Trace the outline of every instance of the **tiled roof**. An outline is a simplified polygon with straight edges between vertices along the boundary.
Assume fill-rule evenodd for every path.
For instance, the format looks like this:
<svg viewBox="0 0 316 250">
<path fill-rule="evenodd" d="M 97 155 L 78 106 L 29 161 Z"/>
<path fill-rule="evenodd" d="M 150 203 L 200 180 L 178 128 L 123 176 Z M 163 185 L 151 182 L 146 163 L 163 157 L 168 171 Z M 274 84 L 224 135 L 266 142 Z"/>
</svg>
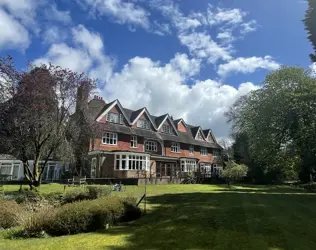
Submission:
<svg viewBox="0 0 316 250">
<path fill-rule="evenodd" d="M 179 135 L 174 135 L 138 128 L 133 128 L 128 126 L 112 123 L 99 123 L 100 129 L 99 133 L 102 133 L 103 130 L 125 134 L 135 135 L 146 138 L 151 139 L 161 140 L 168 141 L 172 141 L 189 144 L 201 146 L 211 148 L 216 148 L 221 149 L 221 146 L 216 143 L 208 142 L 195 139 L 196 134 L 201 126 L 195 126 L 186 124 L 187 128 L 187 132 L 177 131 Z M 141 113 L 144 108 L 139 109 L 135 111 L 127 108 L 123 108 L 123 111 L 131 123 L 134 121 L 137 116 Z M 167 114 L 160 116 L 154 116 L 150 114 L 150 118 L 156 126 L 157 128 L 165 118 Z M 100 107 L 94 108 L 101 110 L 96 114 L 99 115 L 103 113 L 107 108 L 113 104 L 116 100 L 107 104 L 101 109 Z M 172 121 L 177 128 L 177 123 L 182 119 L 177 119 Z M 203 135 L 207 136 L 209 130 L 211 129 L 203 130 Z M 94 115 L 96 112 L 94 110 Z"/>
</svg>

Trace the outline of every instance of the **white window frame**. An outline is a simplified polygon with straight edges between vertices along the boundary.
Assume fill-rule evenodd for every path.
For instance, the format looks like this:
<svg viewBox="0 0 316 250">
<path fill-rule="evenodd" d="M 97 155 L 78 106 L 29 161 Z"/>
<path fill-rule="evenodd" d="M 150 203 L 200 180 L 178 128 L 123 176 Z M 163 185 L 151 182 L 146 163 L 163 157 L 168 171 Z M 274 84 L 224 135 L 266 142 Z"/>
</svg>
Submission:
<svg viewBox="0 0 316 250">
<path fill-rule="evenodd" d="M 106 116 L 106 121 L 114 123 L 119 123 L 120 121 L 120 115 L 116 113 L 110 112 L 108 112 Z"/>
<path fill-rule="evenodd" d="M 190 155 L 194 155 L 194 145 L 190 145 L 189 148 L 189 153 Z"/>
<path fill-rule="evenodd" d="M 139 119 L 138 121 L 137 119 L 137 127 L 139 128 L 146 129 L 150 129 L 150 122 L 147 120 L 143 119 Z"/>
<path fill-rule="evenodd" d="M 208 151 L 206 147 L 201 147 L 200 150 L 200 155 L 203 156 L 207 156 L 208 155 Z"/>
<path fill-rule="evenodd" d="M 197 170 L 197 162 L 196 160 L 188 159 L 184 159 L 182 160 L 181 161 L 181 171 L 184 172 L 196 172 Z"/>
<path fill-rule="evenodd" d="M 213 158 L 215 158 L 215 159 L 220 157 L 220 152 L 216 150 L 215 149 L 212 153 Z"/>
<path fill-rule="evenodd" d="M 119 114 L 119 120 L 120 124 L 124 124 L 124 119 L 122 114 Z"/>
<path fill-rule="evenodd" d="M 149 155 L 139 154 L 131 154 L 127 153 L 123 152 L 125 153 L 116 153 L 115 155 L 114 166 L 114 170 L 119 171 L 127 171 L 125 170 L 132 171 L 144 171 L 142 170 L 148 171 L 149 169 L 149 162 L 150 160 Z"/>
<path fill-rule="evenodd" d="M 109 145 L 117 145 L 118 139 L 118 134 L 116 133 L 110 132 L 106 132 L 102 137 L 102 144 Z M 112 139 L 112 144 L 111 142 Z"/>
<path fill-rule="evenodd" d="M 164 124 L 163 126 L 162 124 L 162 131 L 165 133 L 171 134 L 171 127 L 168 125 Z"/>
<path fill-rule="evenodd" d="M 171 152 L 178 153 L 180 153 L 181 152 L 180 143 L 176 142 L 172 142 L 171 147 Z"/>
<path fill-rule="evenodd" d="M 130 147 L 133 148 L 138 148 L 138 144 L 137 137 L 136 135 L 131 135 Z"/>
<path fill-rule="evenodd" d="M 145 151 L 152 152 L 157 152 L 157 142 L 155 141 L 148 140 L 150 141 L 146 141 L 145 144 Z"/>
</svg>

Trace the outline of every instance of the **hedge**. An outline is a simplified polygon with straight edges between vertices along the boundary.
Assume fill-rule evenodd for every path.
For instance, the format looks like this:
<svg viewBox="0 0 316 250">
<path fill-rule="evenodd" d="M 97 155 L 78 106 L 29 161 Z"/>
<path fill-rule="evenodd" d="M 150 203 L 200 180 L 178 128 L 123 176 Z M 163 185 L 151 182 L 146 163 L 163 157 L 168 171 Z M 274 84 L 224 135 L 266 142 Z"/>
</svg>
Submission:
<svg viewBox="0 0 316 250">
<path fill-rule="evenodd" d="M 120 221 L 127 221 L 137 219 L 141 214 L 140 209 L 136 207 L 136 201 L 130 198 L 110 197 L 105 197 L 97 199 L 70 203 L 62 206 L 52 211 L 34 214 L 33 216 L 24 227 L 25 234 L 30 237 L 38 235 L 44 232 L 52 236 L 56 236 L 81 233 L 94 231 L 100 229 L 104 229 L 106 224 L 112 225 Z"/>
</svg>

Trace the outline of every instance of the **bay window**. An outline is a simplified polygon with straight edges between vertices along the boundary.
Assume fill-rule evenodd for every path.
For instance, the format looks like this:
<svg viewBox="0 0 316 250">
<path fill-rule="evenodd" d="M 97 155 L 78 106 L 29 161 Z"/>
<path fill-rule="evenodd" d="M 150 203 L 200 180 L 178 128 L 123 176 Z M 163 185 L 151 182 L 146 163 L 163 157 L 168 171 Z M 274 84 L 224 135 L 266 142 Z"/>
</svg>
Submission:
<svg viewBox="0 0 316 250">
<path fill-rule="evenodd" d="M 107 134 L 106 132 L 102 138 L 102 144 L 113 145 L 117 145 L 117 140 L 118 136 L 117 133 L 107 132 Z"/>
<path fill-rule="evenodd" d="M 145 150 L 148 151 L 153 152 L 157 152 L 157 142 L 155 141 L 146 141 L 145 146 Z"/>
<path fill-rule="evenodd" d="M 145 170 L 147 171 L 149 167 L 149 156 L 147 155 L 143 155 L 122 153 L 119 153 L 115 154 L 115 169 L 118 170 L 136 170 L 134 171 L 141 170 Z"/>
<path fill-rule="evenodd" d="M 208 152 L 207 153 L 207 148 L 203 147 L 201 147 L 200 151 L 200 155 L 203 156 L 207 156 Z"/>
<path fill-rule="evenodd" d="M 179 153 L 180 151 L 180 143 L 172 142 L 171 148 L 171 152 L 174 152 Z"/>
<path fill-rule="evenodd" d="M 195 172 L 196 170 L 196 160 L 192 160 L 189 159 L 185 160 L 181 160 L 181 171 L 184 172 Z"/>
</svg>

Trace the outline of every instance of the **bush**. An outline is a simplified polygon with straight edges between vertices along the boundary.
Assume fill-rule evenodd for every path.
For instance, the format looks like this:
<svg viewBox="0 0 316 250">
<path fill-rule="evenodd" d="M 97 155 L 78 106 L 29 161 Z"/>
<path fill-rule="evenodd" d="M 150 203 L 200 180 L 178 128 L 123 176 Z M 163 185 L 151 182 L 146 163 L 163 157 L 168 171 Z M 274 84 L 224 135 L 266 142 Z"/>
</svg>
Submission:
<svg viewBox="0 0 316 250">
<path fill-rule="evenodd" d="M 310 182 L 312 183 L 302 184 L 301 187 L 311 192 L 316 192 L 316 183 L 314 182 Z"/>
<path fill-rule="evenodd" d="M 44 231 L 50 235 L 54 236 L 74 234 L 93 231 L 104 228 L 106 224 L 112 225 L 120 221 L 126 221 L 140 217 L 140 210 L 134 205 L 136 204 L 135 199 L 127 198 L 126 199 L 117 197 L 105 197 L 94 200 L 70 203 L 62 206 L 52 211 L 34 214 L 24 225 L 24 235 L 31 237 L 37 237 L 45 234 Z"/>
<path fill-rule="evenodd" d="M 21 224 L 23 219 L 24 211 L 22 207 L 14 201 L 8 200 L 1 200 L 0 205 L 0 228 L 4 228 L 4 229 L 16 226 Z"/>
<path fill-rule="evenodd" d="M 110 195 L 111 191 L 110 187 L 106 186 L 87 186 L 88 191 L 90 200 L 91 199 L 95 199 L 103 197 Z"/>
<path fill-rule="evenodd" d="M 15 201 L 20 204 L 20 203 L 31 202 L 37 202 L 41 200 L 41 195 L 35 190 L 30 190 L 26 189 L 18 192 L 16 196 L 15 194 Z"/>
<path fill-rule="evenodd" d="M 70 190 L 66 192 L 63 196 L 62 201 L 65 205 L 65 203 L 70 203 L 79 201 L 88 200 L 89 198 L 89 194 L 87 190 L 83 189 L 75 188 L 77 189 Z"/>
</svg>

